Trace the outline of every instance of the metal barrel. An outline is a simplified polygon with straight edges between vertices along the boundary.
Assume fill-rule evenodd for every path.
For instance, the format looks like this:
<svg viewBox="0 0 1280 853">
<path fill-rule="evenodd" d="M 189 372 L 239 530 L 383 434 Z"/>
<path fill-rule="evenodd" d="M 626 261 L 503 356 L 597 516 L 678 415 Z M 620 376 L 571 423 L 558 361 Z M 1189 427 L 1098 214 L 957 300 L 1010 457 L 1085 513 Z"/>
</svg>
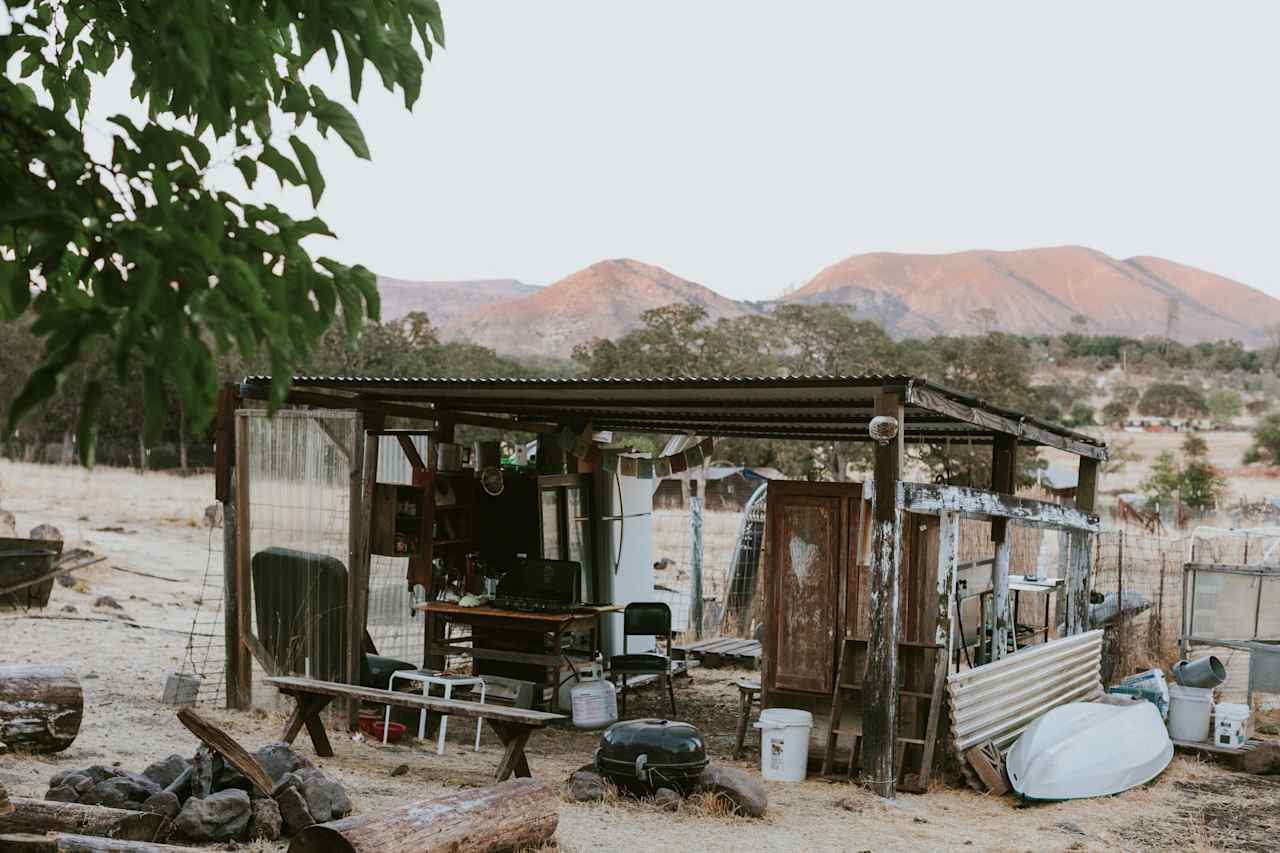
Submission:
<svg viewBox="0 0 1280 853">
<path fill-rule="evenodd" d="M 1183 660 L 1174 665 L 1173 670 L 1174 677 L 1178 684 L 1186 687 L 1205 688 L 1212 688 L 1220 685 L 1225 681 L 1227 673 L 1221 660 L 1215 656 L 1208 656 L 1195 661 Z"/>
</svg>

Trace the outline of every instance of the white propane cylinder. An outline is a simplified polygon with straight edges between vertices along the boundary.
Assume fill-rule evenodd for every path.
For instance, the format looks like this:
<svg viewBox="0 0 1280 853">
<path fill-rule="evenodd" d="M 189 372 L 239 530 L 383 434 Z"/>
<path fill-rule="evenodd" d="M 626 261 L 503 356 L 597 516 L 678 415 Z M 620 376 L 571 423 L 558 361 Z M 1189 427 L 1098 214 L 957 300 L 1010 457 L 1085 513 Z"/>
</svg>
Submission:
<svg viewBox="0 0 1280 853">
<path fill-rule="evenodd" d="M 607 727 L 618 720 L 616 691 L 613 684 L 606 680 L 600 679 L 579 682 L 570 689 L 573 725 L 580 729 L 597 729 Z"/>
</svg>

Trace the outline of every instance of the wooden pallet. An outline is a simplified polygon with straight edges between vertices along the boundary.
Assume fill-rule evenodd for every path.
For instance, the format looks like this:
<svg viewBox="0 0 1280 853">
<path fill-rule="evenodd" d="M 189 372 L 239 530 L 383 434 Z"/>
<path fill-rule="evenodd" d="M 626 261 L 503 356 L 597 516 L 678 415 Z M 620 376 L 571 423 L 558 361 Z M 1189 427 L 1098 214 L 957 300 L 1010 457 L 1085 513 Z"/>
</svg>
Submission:
<svg viewBox="0 0 1280 853">
<path fill-rule="evenodd" d="M 1253 737 L 1239 747 L 1231 747 L 1218 745 L 1212 741 L 1191 741 L 1176 739 L 1172 739 L 1176 749 L 1188 752 L 1203 753 L 1217 755 L 1238 756 L 1250 751 L 1262 745 L 1262 741 Z"/>
<path fill-rule="evenodd" d="M 710 669 L 726 665 L 745 666 L 751 668 L 758 668 L 762 650 L 760 641 L 735 638 L 711 638 L 673 646 L 672 657 L 676 660 L 697 660 Z"/>
<path fill-rule="evenodd" d="M 933 653 L 935 668 L 932 690 L 926 691 L 911 691 L 899 688 L 899 703 L 910 701 L 927 703 L 925 737 L 917 738 L 898 736 L 896 740 L 894 766 L 897 770 L 900 789 L 914 793 L 926 793 L 929 785 L 935 749 L 941 724 L 943 696 L 949 661 L 946 654 L 936 644 L 899 642 L 899 659 L 915 657 L 922 665 L 925 655 Z M 867 662 L 867 641 L 847 636 L 842 645 L 836 681 L 832 695 L 830 726 L 822 770 L 823 775 L 832 776 L 839 737 L 852 737 L 846 774 L 851 779 L 856 776 L 860 758 L 861 732 L 840 728 L 844 703 L 847 697 L 860 695 Z M 906 774 L 903 759 L 908 746 L 919 747 L 919 763 L 917 772 Z"/>
</svg>

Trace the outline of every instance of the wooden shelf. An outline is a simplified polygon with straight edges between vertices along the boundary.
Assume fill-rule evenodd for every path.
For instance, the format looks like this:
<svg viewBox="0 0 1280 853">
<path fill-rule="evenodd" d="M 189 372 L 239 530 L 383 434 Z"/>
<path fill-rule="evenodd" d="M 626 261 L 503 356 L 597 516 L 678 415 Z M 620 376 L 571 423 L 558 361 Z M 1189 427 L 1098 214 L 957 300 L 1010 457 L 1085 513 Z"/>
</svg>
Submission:
<svg viewBox="0 0 1280 853">
<path fill-rule="evenodd" d="M 469 538 L 454 538 L 452 539 L 441 539 L 433 540 L 433 546 L 443 546 L 467 543 L 471 541 Z"/>
<path fill-rule="evenodd" d="M 447 504 L 443 505 L 436 505 L 434 509 L 438 512 L 442 511 L 465 510 L 469 510 L 473 509 L 473 506 L 468 504 Z"/>
</svg>

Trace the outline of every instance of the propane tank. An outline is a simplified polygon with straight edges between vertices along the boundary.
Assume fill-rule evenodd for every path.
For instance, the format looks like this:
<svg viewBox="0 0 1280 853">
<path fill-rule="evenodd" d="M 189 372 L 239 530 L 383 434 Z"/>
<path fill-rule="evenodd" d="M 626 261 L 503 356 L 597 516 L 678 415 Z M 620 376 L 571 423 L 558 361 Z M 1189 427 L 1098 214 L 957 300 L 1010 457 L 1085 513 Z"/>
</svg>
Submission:
<svg viewBox="0 0 1280 853">
<path fill-rule="evenodd" d="M 581 678 L 569 689 L 573 725 L 580 729 L 597 729 L 607 727 L 617 721 L 618 717 L 616 691 L 613 684 L 601 676 L 602 669 L 593 665 L 591 674 Z"/>
</svg>

